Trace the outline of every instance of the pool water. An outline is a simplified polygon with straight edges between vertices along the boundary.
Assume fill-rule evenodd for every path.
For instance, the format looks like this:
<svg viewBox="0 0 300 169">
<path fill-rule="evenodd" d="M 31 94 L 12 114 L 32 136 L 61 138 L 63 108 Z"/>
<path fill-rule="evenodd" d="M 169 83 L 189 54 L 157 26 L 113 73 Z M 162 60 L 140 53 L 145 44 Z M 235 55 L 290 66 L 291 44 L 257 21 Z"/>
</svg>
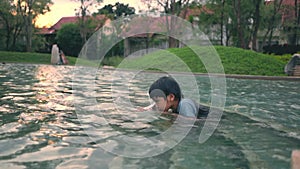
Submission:
<svg viewBox="0 0 300 169">
<path fill-rule="evenodd" d="M 146 92 L 150 83 L 162 74 L 153 74 L 150 79 L 149 74 L 141 72 L 129 81 L 125 88 L 118 87 L 124 85 L 118 78 L 114 78 L 113 70 L 106 70 L 96 74 L 90 73 L 88 69 L 82 73 L 75 72 L 73 66 L 56 66 L 44 65 L 2 64 L 0 70 L 0 168 L 111 168 L 163 169 L 167 168 L 174 169 L 230 169 L 237 168 L 241 169 L 254 168 L 281 169 L 290 168 L 290 156 L 292 151 L 300 148 L 300 86 L 298 81 L 254 80 L 226 78 L 227 92 L 225 108 L 222 118 L 212 136 L 205 143 L 199 144 L 199 136 L 206 119 L 201 119 L 196 121 L 184 139 L 173 147 L 155 156 L 140 158 L 132 158 L 112 153 L 102 148 L 121 149 L 130 151 L 131 147 L 127 147 L 114 139 L 121 136 L 144 137 L 150 137 L 159 135 L 168 129 L 175 122 L 177 117 L 170 114 L 162 114 L 158 112 L 136 112 L 131 106 L 146 106 L 150 102 Z M 201 103 L 209 105 L 211 97 L 209 76 L 196 76 Z M 96 104 L 82 104 L 86 114 L 78 110 L 78 104 L 89 102 L 92 96 Z M 95 86 L 91 86 L 91 90 L 86 90 L 85 81 L 89 81 L 91 77 L 95 79 Z M 128 71 L 118 73 L 124 76 L 132 76 Z M 112 97 L 112 90 L 117 97 L 121 101 L 115 101 L 116 97 Z M 80 81 L 74 80 L 73 75 L 80 77 Z M 146 149 L 138 153 L 143 154 Z M 89 130 L 94 128 L 98 130 Z"/>
</svg>

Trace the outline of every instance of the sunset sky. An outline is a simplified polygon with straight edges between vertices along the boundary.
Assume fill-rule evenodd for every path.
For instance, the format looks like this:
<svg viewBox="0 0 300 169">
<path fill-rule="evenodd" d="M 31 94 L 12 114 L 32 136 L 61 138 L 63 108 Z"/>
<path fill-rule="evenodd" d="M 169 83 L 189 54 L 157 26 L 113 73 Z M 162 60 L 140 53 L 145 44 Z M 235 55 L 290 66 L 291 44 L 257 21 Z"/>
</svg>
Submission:
<svg viewBox="0 0 300 169">
<path fill-rule="evenodd" d="M 56 23 L 60 18 L 67 16 L 75 16 L 75 9 L 77 9 L 78 8 L 80 4 L 79 2 L 75 2 L 71 0 L 52 0 L 54 4 L 50 7 L 51 11 L 45 14 L 46 15 L 39 16 L 36 22 L 36 25 L 39 27 L 45 27 L 43 26 L 49 27 Z M 140 9 L 143 9 L 143 5 L 141 2 L 141 0 L 122 0 L 121 3 L 125 4 L 129 4 L 130 7 L 134 7 L 137 13 Z M 114 4 L 120 0 L 103 0 L 103 1 L 98 9 L 108 4 Z M 93 10 L 97 11 L 96 9 Z"/>
</svg>

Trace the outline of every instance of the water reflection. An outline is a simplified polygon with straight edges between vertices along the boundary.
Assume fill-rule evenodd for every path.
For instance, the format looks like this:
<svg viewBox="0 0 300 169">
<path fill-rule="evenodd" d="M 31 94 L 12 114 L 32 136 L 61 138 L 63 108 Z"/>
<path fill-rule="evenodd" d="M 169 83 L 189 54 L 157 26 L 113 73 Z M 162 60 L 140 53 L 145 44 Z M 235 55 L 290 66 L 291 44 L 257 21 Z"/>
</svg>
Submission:
<svg viewBox="0 0 300 169">
<path fill-rule="evenodd" d="M 113 104 L 116 98 L 110 93 L 113 86 L 124 85 L 116 78 L 112 79 L 110 71 L 103 72 L 94 77 L 96 86 L 92 87 L 92 94 L 85 90 L 84 84 L 71 80 L 74 72 L 73 67 L 65 66 L 7 64 L 0 67 L 0 165 L 4 168 L 189 168 L 193 169 L 204 168 L 289 168 L 291 150 L 300 149 L 300 137 L 299 122 L 300 118 L 299 91 L 299 82 L 227 79 L 227 95 L 226 110 L 217 129 L 211 138 L 203 144 L 199 144 L 198 139 L 204 121 L 200 120 L 196 122 L 185 139 L 172 149 L 160 155 L 142 159 L 117 156 L 103 150 L 100 146 L 105 145 L 111 149 L 118 148 L 122 145 L 112 138 L 124 135 L 144 137 L 156 136 L 165 131 L 173 124 L 176 117 L 171 115 L 155 112 L 137 113 L 132 110 L 130 106 L 143 106 L 151 103 L 146 93 L 152 78 L 161 77 L 161 73 L 151 77 L 142 73 L 135 75 L 127 86 L 127 90 L 115 88 L 121 101 L 132 104 L 127 107 L 119 107 Z M 197 78 L 201 102 L 206 104 L 210 103 L 210 85 L 208 77 L 201 76 Z M 86 104 L 82 109 L 88 114 L 79 120 L 74 104 L 85 102 L 91 95 L 97 104 Z M 82 79 L 90 80 L 88 68 L 85 73 L 77 74 Z M 99 130 L 93 133 L 85 132 L 96 124 Z M 123 76 L 131 76 L 128 72 L 124 72 Z M 83 89 L 74 91 L 73 86 Z M 92 138 L 87 135 L 93 134 L 97 139 Z M 121 147 L 127 149 L 131 147 Z"/>
</svg>

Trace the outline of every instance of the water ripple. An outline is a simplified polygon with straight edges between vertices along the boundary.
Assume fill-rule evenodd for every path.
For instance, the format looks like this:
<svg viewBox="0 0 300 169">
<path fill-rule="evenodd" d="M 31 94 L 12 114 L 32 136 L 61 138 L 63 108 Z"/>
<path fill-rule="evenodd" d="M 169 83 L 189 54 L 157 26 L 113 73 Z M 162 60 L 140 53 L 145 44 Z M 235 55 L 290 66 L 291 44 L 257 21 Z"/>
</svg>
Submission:
<svg viewBox="0 0 300 169">
<path fill-rule="evenodd" d="M 205 144 L 199 144 L 197 140 L 204 122 L 200 120 L 193 126 L 188 136 L 173 149 L 157 156 L 141 159 L 127 158 L 108 153 L 100 147 L 104 146 L 112 149 L 130 149 L 135 147 L 122 147 L 122 139 L 125 135 L 140 138 L 149 138 L 160 134 L 171 127 L 176 117 L 169 114 L 162 114 L 158 112 L 136 112 L 135 107 L 149 105 L 150 101 L 147 94 L 148 87 L 161 73 L 150 77 L 148 73 L 119 72 L 118 76 L 114 77 L 112 71 L 106 70 L 98 72 L 91 68 L 84 68 L 80 71 L 71 66 L 6 64 L 0 66 L 0 165 L 5 168 L 100 168 L 160 168 L 260 168 L 289 168 L 290 151 L 300 148 L 300 126 L 299 86 L 297 82 L 288 81 L 271 81 L 227 79 L 227 93 L 226 111 L 216 131 L 210 139 Z M 197 80 L 202 103 L 210 103 L 210 83 L 208 77 L 198 75 Z M 166 143 L 159 141 L 150 143 L 153 147 Z M 123 78 L 129 79 L 128 84 L 124 85 Z M 143 154 L 147 153 L 148 149 L 136 153 Z M 195 91 L 185 91 L 191 94 Z M 96 86 L 85 85 L 92 83 Z M 73 75 L 78 76 L 74 80 Z"/>
</svg>

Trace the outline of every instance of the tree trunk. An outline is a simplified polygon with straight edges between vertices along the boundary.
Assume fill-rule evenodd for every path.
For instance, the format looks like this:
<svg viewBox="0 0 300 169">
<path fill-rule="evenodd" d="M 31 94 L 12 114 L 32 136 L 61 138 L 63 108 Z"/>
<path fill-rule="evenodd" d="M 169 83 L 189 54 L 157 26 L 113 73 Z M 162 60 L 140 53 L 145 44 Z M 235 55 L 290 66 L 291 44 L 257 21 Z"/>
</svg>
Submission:
<svg viewBox="0 0 300 169">
<path fill-rule="evenodd" d="M 25 16 L 25 21 L 26 19 L 25 23 L 26 37 L 26 52 L 32 52 L 32 22 L 31 15 L 27 16 Z"/>
<path fill-rule="evenodd" d="M 245 46 L 243 32 L 241 17 L 241 0 L 237 0 L 237 5 L 235 0 L 234 2 L 233 5 L 233 7 L 235 10 L 237 25 L 236 24 L 237 32 L 237 37 L 238 41 L 237 46 L 243 48 L 245 48 Z"/>
<path fill-rule="evenodd" d="M 171 36 L 170 35 L 168 39 L 169 47 L 170 48 L 174 48 L 178 47 L 178 42 L 177 42 L 178 40 L 172 37 L 172 34 L 174 34 L 173 32 L 177 31 L 175 30 L 174 29 L 176 25 L 175 20 L 175 18 L 171 16 L 171 18 L 170 22 L 171 22 L 169 27 L 169 31 Z M 177 9 L 175 0 L 171 0 L 170 9 L 171 14 L 174 15 L 177 13 L 176 9 Z"/>
<path fill-rule="evenodd" d="M 175 16 L 179 16 L 181 13 L 182 9 L 184 9 L 187 7 L 188 7 L 189 0 L 178 0 L 180 1 L 172 0 L 165 0 L 164 2 L 157 0 L 157 3 L 163 7 L 165 13 L 170 14 Z M 175 34 L 173 33 L 178 30 L 174 30 L 175 27 L 176 29 L 176 23 L 174 22 L 177 20 L 172 17 L 171 17 L 170 21 L 166 15 L 166 22 L 167 30 L 168 42 L 169 48 L 174 48 L 179 47 L 179 43 L 177 39 L 176 39 L 169 35 Z M 183 16 L 184 17 L 187 13 L 187 11 L 184 11 Z"/>
<path fill-rule="evenodd" d="M 298 31 L 300 18 L 298 17 L 300 16 L 299 11 L 300 13 L 299 9 L 300 11 L 299 7 L 298 0 L 295 0 L 294 3 L 295 7 L 294 5 L 294 11 L 295 15 L 294 18 L 295 16 L 293 28 L 292 42 L 290 42 L 294 45 L 297 45 L 298 43 Z"/>
<path fill-rule="evenodd" d="M 124 41 L 124 57 L 125 57 L 129 56 L 130 52 L 130 46 L 131 48 L 130 43 L 128 38 L 125 38 Z"/>
<path fill-rule="evenodd" d="M 12 42 L 12 47 L 11 45 L 12 50 L 16 48 L 16 43 L 17 39 L 21 32 L 23 27 L 22 28 L 22 24 L 16 23 L 15 27 L 14 25 L 13 37 Z"/>
<path fill-rule="evenodd" d="M 9 26 L 9 22 L 6 18 L 5 20 L 6 28 L 6 50 L 9 50 L 10 48 L 11 34 L 12 30 L 11 32 L 11 27 Z"/>
<path fill-rule="evenodd" d="M 300 29 L 300 4 L 297 4 L 298 11 L 297 16 L 297 29 L 296 27 L 297 30 Z M 299 38 L 298 39 L 299 35 L 298 37 L 298 32 L 296 32 L 297 38 L 296 46 L 297 44 L 298 46 L 298 42 Z"/>
<path fill-rule="evenodd" d="M 227 0 L 222 0 L 222 4 L 221 15 L 221 26 L 220 24 L 221 30 L 221 34 L 220 45 L 223 45 L 223 35 L 224 37 L 223 33 L 224 29 L 223 31 L 224 23 L 224 11 L 225 1 Z"/>
<path fill-rule="evenodd" d="M 86 25 L 86 15 L 83 16 L 83 14 L 80 19 L 81 19 L 80 24 L 80 32 L 82 39 L 82 43 L 85 44 L 87 40 L 87 36 Z"/>
<path fill-rule="evenodd" d="M 150 41 L 150 38 L 149 33 L 147 33 L 145 41 L 146 49 L 146 53 L 148 54 L 149 45 Z"/>
<path fill-rule="evenodd" d="M 178 40 L 172 37 L 169 37 L 169 41 L 168 39 L 169 44 L 169 48 L 177 48 L 178 46 Z"/>
<path fill-rule="evenodd" d="M 242 25 L 241 16 L 241 0 L 238 0 L 237 9 L 237 25 L 238 35 L 239 43 L 241 48 L 245 48 L 244 38 Z"/>
<path fill-rule="evenodd" d="M 169 26 L 170 27 L 169 30 L 169 39 L 168 37 L 169 48 L 177 48 L 179 43 L 178 44 L 178 40 L 173 37 L 172 35 L 176 35 L 176 31 L 178 30 L 174 29 L 177 25 L 176 24 L 176 17 L 175 19 L 172 15 L 170 21 L 171 22 Z"/>
<path fill-rule="evenodd" d="M 255 9 L 254 22 L 253 24 L 254 28 L 252 36 L 252 50 L 257 51 L 257 34 L 260 24 L 260 10 L 261 0 L 256 0 Z"/>
<path fill-rule="evenodd" d="M 298 0 L 294 0 L 294 21 L 291 27 L 292 34 L 290 39 L 291 41 L 289 42 L 293 45 L 296 45 L 297 37 L 297 18 L 296 20 L 298 11 L 297 8 L 297 4 Z"/>
</svg>

